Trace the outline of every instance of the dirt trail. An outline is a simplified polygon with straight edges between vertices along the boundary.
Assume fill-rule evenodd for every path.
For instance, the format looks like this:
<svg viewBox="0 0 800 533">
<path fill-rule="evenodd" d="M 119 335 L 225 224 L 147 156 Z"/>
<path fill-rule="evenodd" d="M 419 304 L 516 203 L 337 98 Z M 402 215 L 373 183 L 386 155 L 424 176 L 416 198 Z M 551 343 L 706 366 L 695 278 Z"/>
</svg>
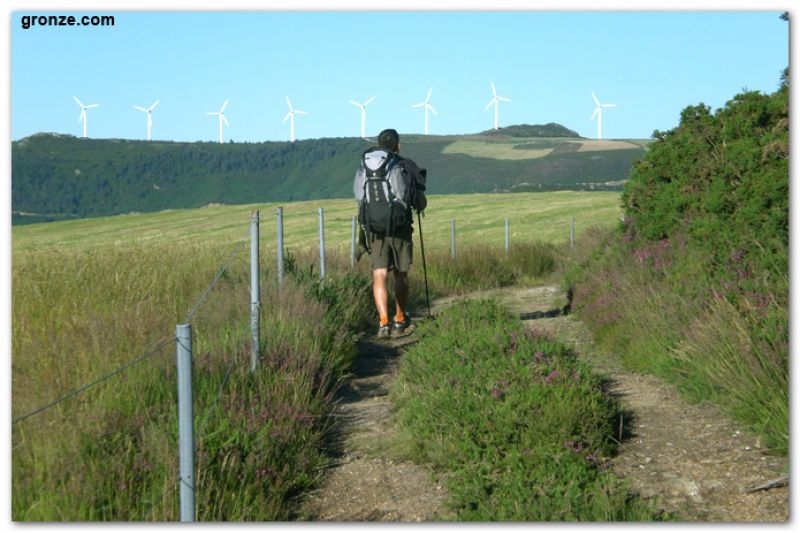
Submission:
<svg viewBox="0 0 800 533">
<path fill-rule="evenodd" d="M 711 404 L 692 405 L 679 396 L 675 388 L 651 376 L 625 370 L 612 358 L 600 353 L 594 348 L 590 332 L 576 317 L 569 315 L 525 321 L 532 328 L 545 329 L 574 346 L 584 359 L 597 370 L 610 378 L 611 392 L 619 397 L 628 416 L 623 415 L 623 436 L 620 454 L 611 461 L 611 468 L 618 475 L 626 479 L 633 490 L 646 497 L 656 497 L 660 508 L 677 512 L 690 521 L 741 522 L 766 522 L 787 521 L 789 517 L 789 488 L 785 487 L 750 493 L 743 491 L 746 487 L 780 478 L 787 470 L 787 459 L 764 453 L 757 439 Z M 557 286 L 489 291 L 471 296 L 494 296 L 507 303 L 513 312 L 523 315 L 557 309 L 567 302 Z"/>
<path fill-rule="evenodd" d="M 611 460 L 611 468 L 642 496 L 656 497 L 660 508 L 677 512 L 687 521 L 744 522 L 767 522 L 788 521 L 788 487 L 745 494 L 744 487 L 776 479 L 786 472 L 787 459 L 765 454 L 756 439 L 710 404 L 690 405 L 671 387 L 652 377 L 623 370 L 614 360 L 595 351 L 588 329 L 572 315 L 539 318 L 567 303 L 558 287 L 540 287 L 523 289 L 515 288 L 472 293 L 468 298 L 491 296 L 503 301 L 516 313 L 537 319 L 525 321 L 530 327 L 548 330 L 564 341 L 573 344 L 588 363 L 611 379 L 611 393 L 618 395 L 627 414 L 623 418 L 624 434 L 620 454 Z M 321 487 L 307 496 L 301 508 L 301 517 L 311 521 L 427 521 L 445 518 L 443 504 L 447 492 L 425 468 L 393 458 L 388 445 L 394 435 L 387 392 L 404 346 L 414 342 L 413 337 L 380 342 L 364 340 L 359 343 L 359 357 L 354 377 L 339 390 L 334 465 Z M 437 302 L 432 312 L 449 304 L 460 298 L 446 298 Z"/>
<path fill-rule="evenodd" d="M 306 520 L 347 522 L 352 521 L 392 521 L 411 522 L 432 521 L 442 514 L 442 505 L 447 493 L 443 485 L 435 483 L 431 472 L 423 467 L 397 458 L 390 447 L 395 431 L 391 423 L 388 390 L 404 347 L 415 342 L 413 336 L 403 338 L 382 340 L 364 339 L 358 343 L 359 353 L 354 374 L 339 390 L 332 447 L 334 465 L 320 488 L 310 493 L 301 506 L 300 516 Z"/>
</svg>

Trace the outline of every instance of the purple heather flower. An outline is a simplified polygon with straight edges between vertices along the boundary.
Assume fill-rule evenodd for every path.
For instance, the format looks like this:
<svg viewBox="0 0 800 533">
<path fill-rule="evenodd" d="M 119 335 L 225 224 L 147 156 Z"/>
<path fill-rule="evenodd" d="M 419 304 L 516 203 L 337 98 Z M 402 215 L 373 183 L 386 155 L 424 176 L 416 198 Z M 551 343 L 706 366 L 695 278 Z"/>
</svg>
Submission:
<svg viewBox="0 0 800 533">
<path fill-rule="evenodd" d="M 550 383 L 556 378 L 559 376 L 559 372 L 557 370 L 553 370 L 545 379 L 545 382 L 549 384 Z"/>
</svg>

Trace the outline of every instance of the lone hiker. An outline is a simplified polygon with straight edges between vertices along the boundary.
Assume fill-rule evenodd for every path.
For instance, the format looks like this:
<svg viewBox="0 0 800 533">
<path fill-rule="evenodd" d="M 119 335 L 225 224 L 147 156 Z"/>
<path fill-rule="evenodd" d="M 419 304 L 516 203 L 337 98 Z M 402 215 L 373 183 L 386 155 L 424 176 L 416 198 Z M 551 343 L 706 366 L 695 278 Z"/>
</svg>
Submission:
<svg viewBox="0 0 800 533">
<path fill-rule="evenodd" d="M 406 306 L 409 289 L 408 272 L 412 262 L 412 206 L 419 214 L 427 207 L 427 201 L 425 193 L 426 170 L 420 168 L 411 160 L 399 156 L 399 135 L 395 129 L 385 129 L 378 135 L 378 147 L 371 148 L 363 154 L 361 164 L 354 178 L 354 194 L 358 204 L 359 220 L 362 232 L 362 243 L 369 254 L 373 275 L 373 295 L 380 322 L 377 337 L 398 336 L 410 331 L 413 327 Z M 389 270 L 394 272 L 395 317 L 391 324 L 389 317 L 387 278 Z"/>
</svg>

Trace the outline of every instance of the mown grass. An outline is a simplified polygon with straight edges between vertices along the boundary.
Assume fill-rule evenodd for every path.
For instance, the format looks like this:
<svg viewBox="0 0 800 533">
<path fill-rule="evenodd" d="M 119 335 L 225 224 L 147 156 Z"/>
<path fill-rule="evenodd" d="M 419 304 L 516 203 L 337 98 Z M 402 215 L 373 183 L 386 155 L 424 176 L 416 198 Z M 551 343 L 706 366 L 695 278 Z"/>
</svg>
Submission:
<svg viewBox="0 0 800 533">
<path fill-rule="evenodd" d="M 545 333 L 528 330 L 492 299 L 458 303 L 418 329 L 419 342 L 406 351 L 391 392 L 407 453 L 416 460 L 432 464 L 446 479 L 450 509 L 458 521 L 647 521 L 665 518 L 649 503 L 631 496 L 624 484 L 601 465 L 616 451 L 612 421 L 616 419 L 620 405 L 604 391 L 602 382 L 574 352 Z"/>
<path fill-rule="evenodd" d="M 61 247 L 100 247 L 112 244 L 126 246 L 132 243 L 148 244 L 156 242 L 185 243 L 229 243 L 240 239 L 247 231 L 247 224 L 252 210 L 261 210 L 261 236 L 265 253 L 276 248 L 276 207 L 283 205 L 285 246 L 297 250 L 318 245 L 318 207 L 325 209 L 326 245 L 332 250 L 349 250 L 352 218 L 356 210 L 352 199 L 223 206 L 76 220 L 54 223 L 12 227 L 12 253 Z M 422 222 L 426 248 L 430 252 L 438 248 L 449 250 L 451 221 L 456 219 L 458 244 L 485 243 L 502 250 L 505 236 L 504 221 L 509 218 L 511 243 L 539 240 L 557 244 L 568 239 L 570 216 L 575 219 L 577 235 L 590 226 L 614 224 L 620 218 L 619 193 L 562 191 L 550 193 L 483 194 L 432 196 Z"/>
</svg>

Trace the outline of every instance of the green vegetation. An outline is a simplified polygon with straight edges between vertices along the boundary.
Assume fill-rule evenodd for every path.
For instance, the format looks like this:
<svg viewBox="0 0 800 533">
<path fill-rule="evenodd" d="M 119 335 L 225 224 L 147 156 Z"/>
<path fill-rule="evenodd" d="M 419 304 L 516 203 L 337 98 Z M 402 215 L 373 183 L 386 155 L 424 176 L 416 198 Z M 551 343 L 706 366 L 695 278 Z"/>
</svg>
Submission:
<svg viewBox="0 0 800 533">
<path fill-rule="evenodd" d="M 183 323 L 189 308 L 233 250 L 231 245 L 149 243 L 122 247 L 48 249 L 14 255 L 12 413 L 16 418 L 137 358 L 165 338 L 162 349 L 125 372 L 53 408 L 12 426 L 12 518 L 17 521 L 133 520 L 176 520 L 178 515 L 176 394 L 174 324 Z M 194 383 L 197 504 L 199 520 L 284 520 L 290 517 L 292 497 L 315 482 L 327 457 L 320 451 L 333 389 L 356 355 L 350 336 L 363 325 L 370 302 L 369 283 L 361 276 L 343 276 L 322 285 L 295 268 L 280 293 L 268 279 L 264 281 L 261 361 L 255 374 L 249 372 L 249 266 L 244 253 L 238 255 L 192 320 L 194 336 Z"/>
<path fill-rule="evenodd" d="M 583 265 L 569 276 L 575 287 L 574 307 L 594 330 L 597 338 L 634 368 L 651 371 L 674 382 L 692 398 L 713 400 L 764 438 L 765 444 L 781 454 L 788 452 L 788 285 L 788 132 L 788 73 L 779 90 L 770 95 L 753 92 L 740 93 L 714 114 L 704 105 L 686 107 L 679 126 L 667 132 L 656 132 L 646 158 L 637 164 L 623 194 L 626 223 L 618 230 L 602 238 L 600 246 L 589 253 Z"/>
<path fill-rule="evenodd" d="M 479 521 L 645 521 L 661 518 L 651 505 L 630 495 L 624 484 L 601 466 L 615 450 L 614 425 L 620 405 L 603 390 L 602 382 L 570 349 L 541 332 L 530 331 L 491 299 L 458 303 L 418 329 L 419 342 L 408 350 L 402 360 L 391 393 L 410 456 L 435 466 L 447 481 L 450 506 L 458 520 Z"/>
<path fill-rule="evenodd" d="M 365 140 L 353 138 L 319 139 L 288 142 L 243 143 L 179 142 L 81 139 L 66 135 L 38 134 L 12 143 L 12 223 L 16 224 L 185 208 L 195 208 L 210 204 L 244 204 L 352 197 L 352 180 L 362 152 L 371 145 Z M 533 132 L 540 126 L 531 126 L 530 138 L 505 135 L 423 136 L 407 135 L 402 138 L 401 153 L 428 169 L 428 193 L 435 194 L 573 190 L 621 190 L 621 183 L 629 177 L 631 162 L 645 154 L 642 147 L 630 142 L 627 149 L 599 150 L 588 154 L 558 148 L 545 157 L 532 158 L 531 150 L 514 149 L 518 144 L 549 141 Z M 480 146 L 480 153 L 450 153 L 463 143 L 472 148 Z M 559 138 L 572 136 L 556 128 Z M 569 146 L 558 139 L 558 145 Z"/>
<path fill-rule="evenodd" d="M 354 356 L 353 334 L 376 325 L 366 262 L 363 258 L 356 273 L 349 273 L 349 237 L 352 200 L 324 202 L 329 230 L 328 280 L 318 283 L 316 203 L 285 205 L 288 279 L 283 291 L 275 288 L 273 224 L 262 219 L 262 359 L 255 374 L 249 373 L 249 271 L 247 240 L 249 208 L 227 206 L 13 227 L 12 284 L 12 417 L 17 418 L 136 359 L 163 340 L 162 348 L 126 371 L 57 406 L 12 426 L 12 518 L 17 521 L 133 520 L 175 521 L 178 515 L 176 390 L 174 330 L 223 265 L 231 262 L 193 318 L 198 520 L 291 520 L 295 496 L 314 485 L 328 459 L 321 450 L 331 408 L 331 391 L 350 367 Z M 558 268 L 560 249 L 568 235 L 568 217 L 573 214 L 580 223 L 613 225 L 619 214 L 614 194 L 565 192 L 540 195 L 486 195 L 432 198 L 429 216 L 423 219 L 431 289 L 441 295 L 540 279 Z M 424 288 L 417 238 L 416 263 L 411 275 L 417 310 L 422 308 Z M 449 256 L 449 218 L 460 215 L 458 261 L 453 265 Z M 503 251 L 502 213 L 510 213 L 512 247 L 508 259 Z"/>
<path fill-rule="evenodd" d="M 548 123 L 544 125 L 527 125 L 529 124 L 514 125 L 485 131 L 480 135 L 506 136 L 515 137 L 543 137 L 552 138 L 556 137 L 573 138 L 580 138 L 580 135 L 576 132 L 556 123 Z"/>
<path fill-rule="evenodd" d="M 275 215 L 277 206 L 283 204 L 285 247 L 295 250 L 318 246 L 318 207 L 325 209 L 326 247 L 349 253 L 352 217 L 355 213 L 355 201 L 349 200 L 325 200 L 279 204 L 258 204 L 211 207 L 65 221 L 56 223 L 17 226 L 12 228 L 13 254 L 56 247 L 72 247 L 89 248 L 110 245 L 126 246 L 132 243 L 234 243 L 248 234 L 248 223 L 251 210 L 260 210 L 262 247 L 273 258 L 276 238 Z M 456 218 L 458 246 L 481 243 L 503 247 L 505 217 L 509 218 L 511 244 L 536 240 L 559 244 L 569 238 L 569 219 L 574 216 L 578 235 L 587 227 L 613 225 L 620 217 L 619 194 L 607 192 L 583 192 L 565 191 L 549 193 L 490 194 L 435 196 L 429 197 L 429 206 L 422 220 L 426 251 L 433 254 L 438 249 L 450 250 L 451 221 Z M 416 227 L 415 242 L 420 232 Z"/>
</svg>

